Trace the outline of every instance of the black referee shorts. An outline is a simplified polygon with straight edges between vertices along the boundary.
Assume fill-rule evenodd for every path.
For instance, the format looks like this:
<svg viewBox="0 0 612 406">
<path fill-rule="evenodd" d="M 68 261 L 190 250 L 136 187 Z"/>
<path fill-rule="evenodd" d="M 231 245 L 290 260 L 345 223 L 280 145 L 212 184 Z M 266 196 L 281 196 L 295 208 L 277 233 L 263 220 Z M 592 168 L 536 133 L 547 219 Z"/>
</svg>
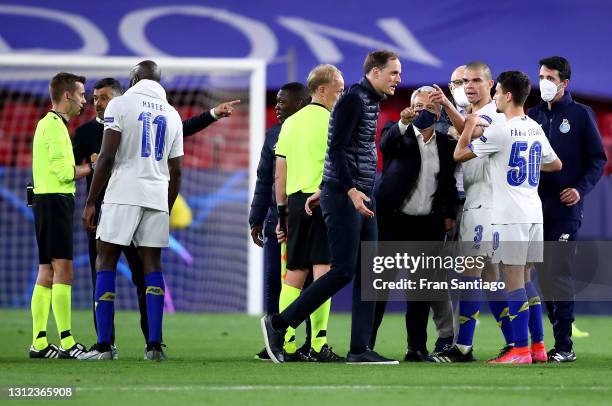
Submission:
<svg viewBox="0 0 612 406">
<path fill-rule="evenodd" d="M 33 206 L 37 242 L 39 250 L 39 264 L 50 264 L 52 259 L 62 259 L 73 260 L 73 215 L 75 203 L 72 194 L 57 194 L 44 194 L 34 195 Z"/>
<path fill-rule="evenodd" d="M 309 268 L 313 265 L 326 264 L 330 264 L 330 253 L 327 235 L 327 231 L 320 206 L 313 209 L 313 216 L 308 216 L 304 209 L 306 200 L 311 194 L 298 192 L 288 196 L 288 228 L 287 251 L 287 268 L 292 270 Z"/>
</svg>

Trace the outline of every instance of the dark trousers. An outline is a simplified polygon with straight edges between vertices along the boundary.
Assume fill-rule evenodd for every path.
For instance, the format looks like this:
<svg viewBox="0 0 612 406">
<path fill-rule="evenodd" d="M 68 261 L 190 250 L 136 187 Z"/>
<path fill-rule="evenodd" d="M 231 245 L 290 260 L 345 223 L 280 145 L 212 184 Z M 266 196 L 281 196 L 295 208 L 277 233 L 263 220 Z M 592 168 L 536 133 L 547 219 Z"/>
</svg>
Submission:
<svg viewBox="0 0 612 406">
<path fill-rule="evenodd" d="M 555 341 L 555 349 L 562 351 L 572 351 L 573 343 L 571 339 L 572 327 L 574 320 L 574 283 L 572 271 L 575 254 L 574 244 L 568 244 L 568 249 L 545 250 L 544 259 L 545 266 L 538 267 L 538 279 L 540 283 L 541 292 L 544 298 L 550 323 L 552 324 Z M 558 241 L 564 233 L 567 241 L 576 241 L 581 223 L 579 220 L 561 220 L 544 218 L 544 241 Z M 562 241 L 555 244 L 563 244 Z"/>
<path fill-rule="evenodd" d="M 276 236 L 270 234 L 265 236 L 264 241 L 264 278 L 265 300 L 266 310 L 267 314 L 275 314 L 279 312 L 279 298 L 282 285 L 281 268 L 281 244 L 278 243 Z M 310 347 L 311 337 L 311 329 L 310 320 L 306 318 L 306 335 L 305 342 L 307 347 Z M 304 289 L 308 287 L 313 281 L 312 272 L 309 272 L 305 280 Z"/>
<path fill-rule="evenodd" d="M 381 233 L 389 241 L 442 241 L 445 233 L 443 217 L 438 215 L 411 216 L 395 212 L 389 212 L 379 217 Z M 408 299 L 405 318 L 407 337 L 407 345 L 409 349 L 425 351 L 427 340 L 427 326 L 431 305 L 430 301 Z M 373 329 L 370 345 L 373 349 L 375 344 L 377 333 L 385 313 L 387 301 L 383 299 L 376 302 Z"/>
<path fill-rule="evenodd" d="M 132 281 L 136 287 L 140 316 L 140 325 L 146 342 L 148 342 L 148 325 L 146 301 L 146 287 L 142 262 L 139 256 L 137 248 L 132 243 L 130 246 L 124 247 L 122 251 L 128 263 L 132 277 Z M 93 292 L 93 314 L 94 326 L 97 334 L 97 327 L 95 307 L 96 273 L 96 268 L 95 264 L 97 256 L 95 233 L 88 233 L 89 251 L 89 257 L 91 269 Z M 111 334 L 111 344 L 115 343 L 115 328 L 113 319 Z"/>
<path fill-rule="evenodd" d="M 281 288 L 281 246 L 277 240 L 276 235 L 266 235 L 264 239 L 264 274 L 265 300 L 266 310 L 268 314 L 276 314 L 279 310 L 279 299 Z"/>
<path fill-rule="evenodd" d="M 361 241 L 377 241 L 377 218 L 367 218 L 357 212 L 350 198 L 339 186 L 333 183 L 325 183 L 322 189 L 321 198 L 321 206 L 328 233 L 331 257 L 331 270 L 304 290 L 301 296 L 280 315 L 289 325 L 295 328 L 322 304 L 353 280 L 352 303 L 351 352 L 363 352 L 369 344 L 374 313 L 374 302 L 361 301 L 361 268 L 359 260 L 360 256 Z M 375 211 L 374 196 L 369 195 L 371 209 Z"/>
</svg>

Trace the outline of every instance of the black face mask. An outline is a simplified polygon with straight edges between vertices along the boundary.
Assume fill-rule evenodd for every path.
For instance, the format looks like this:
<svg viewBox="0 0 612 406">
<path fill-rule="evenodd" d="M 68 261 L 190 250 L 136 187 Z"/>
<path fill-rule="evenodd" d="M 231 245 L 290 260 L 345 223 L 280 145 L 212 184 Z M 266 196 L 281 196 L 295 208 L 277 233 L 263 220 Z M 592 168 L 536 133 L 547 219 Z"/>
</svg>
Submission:
<svg viewBox="0 0 612 406">
<path fill-rule="evenodd" d="M 436 114 L 433 113 L 425 109 L 420 111 L 418 118 L 413 120 L 412 124 L 419 129 L 425 129 L 431 127 L 435 122 L 437 118 Z"/>
</svg>

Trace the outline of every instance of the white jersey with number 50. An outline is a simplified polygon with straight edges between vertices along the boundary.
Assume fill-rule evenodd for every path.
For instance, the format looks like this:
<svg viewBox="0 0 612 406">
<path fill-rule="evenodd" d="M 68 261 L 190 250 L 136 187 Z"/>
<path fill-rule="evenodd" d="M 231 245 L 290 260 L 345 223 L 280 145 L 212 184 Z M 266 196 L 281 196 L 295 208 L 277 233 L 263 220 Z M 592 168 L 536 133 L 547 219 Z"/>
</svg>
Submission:
<svg viewBox="0 0 612 406">
<path fill-rule="evenodd" d="M 166 101 L 166 92 L 159 83 L 149 80 L 141 80 L 122 95 L 111 99 L 105 111 L 104 128 L 121 132 L 121 139 L 104 199 L 105 203 L 125 204 L 145 207 L 168 212 L 168 190 L 169 180 L 168 159 L 183 156 L 183 135 L 182 122 L 178 112 Z"/>
<path fill-rule="evenodd" d="M 539 124 L 527 116 L 513 118 L 504 123 L 494 124 L 486 129 L 483 136 L 473 141 L 469 146 L 477 157 L 489 157 L 489 161 L 493 194 L 492 217 L 491 224 L 543 223 L 543 219 L 541 202 L 537 190 L 540 178 L 541 165 L 553 162 L 557 157 L 542 129 Z"/>
</svg>

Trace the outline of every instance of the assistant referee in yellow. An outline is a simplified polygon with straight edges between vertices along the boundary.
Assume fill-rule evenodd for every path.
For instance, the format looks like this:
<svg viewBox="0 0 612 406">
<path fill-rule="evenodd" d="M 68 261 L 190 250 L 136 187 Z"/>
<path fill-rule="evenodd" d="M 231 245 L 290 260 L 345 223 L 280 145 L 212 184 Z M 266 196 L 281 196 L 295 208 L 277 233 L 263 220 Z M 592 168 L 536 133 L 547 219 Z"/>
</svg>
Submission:
<svg viewBox="0 0 612 406">
<path fill-rule="evenodd" d="M 84 346 L 76 342 L 71 332 L 71 289 L 73 278 L 73 219 L 75 187 L 75 180 L 88 175 L 92 170 L 90 164 L 75 165 L 71 141 L 67 127 L 68 121 L 82 112 L 85 101 L 84 77 L 62 72 L 52 78 L 49 88 L 53 108 L 38 122 L 33 141 L 33 174 L 34 188 L 33 207 L 37 242 L 39 250 L 39 269 L 32 296 L 31 306 L 33 323 L 33 340 L 29 354 L 30 358 L 75 358 L 85 350 Z M 48 343 L 46 329 L 49 312 L 51 304 L 60 338 L 60 347 Z"/>
</svg>

